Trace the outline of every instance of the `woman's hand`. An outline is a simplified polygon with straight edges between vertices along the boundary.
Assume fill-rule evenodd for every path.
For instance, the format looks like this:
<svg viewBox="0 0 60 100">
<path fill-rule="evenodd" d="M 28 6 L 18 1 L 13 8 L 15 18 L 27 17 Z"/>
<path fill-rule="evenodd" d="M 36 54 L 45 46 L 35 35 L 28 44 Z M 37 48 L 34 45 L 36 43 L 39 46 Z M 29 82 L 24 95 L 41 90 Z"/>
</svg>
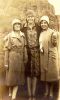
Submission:
<svg viewBox="0 0 60 100">
<path fill-rule="evenodd" d="M 57 33 L 56 32 L 52 34 L 52 43 L 55 47 L 57 44 Z"/>
<path fill-rule="evenodd" d="M 8 65 L 4 65 L 7 70 L 8 70 Z"/>
<path fill-rule="evenodd" d="M 43 53 L 44 53 L 44 51 L 42 43 L 40 43 L 40 52 Z"/>
<path fill-rule="evenodd" d="M 42 47 L 40 50 L 41 53 L 44 53 L 44 51 Z"/>
</svg>

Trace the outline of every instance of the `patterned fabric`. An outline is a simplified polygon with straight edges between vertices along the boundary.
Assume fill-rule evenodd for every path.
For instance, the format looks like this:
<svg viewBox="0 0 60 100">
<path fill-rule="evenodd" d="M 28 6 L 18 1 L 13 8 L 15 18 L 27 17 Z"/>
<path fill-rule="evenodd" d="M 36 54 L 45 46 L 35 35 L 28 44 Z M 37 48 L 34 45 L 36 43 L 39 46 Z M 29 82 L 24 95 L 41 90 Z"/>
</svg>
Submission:
<svg viewBox="0 0 60 100">
<path fill-rule="evenodd" d="M 29 27 L 27 27 L 27 29 L 25 33 L 27 41 L 27 45 L 28 57 L 28 61 L 25 71 L 25 75 L 28 76 L 39 76 L 40 72 L 40 66 L 39 53 L 39 47 L 38 38 L 38 34 L 36 28 L 36 26 L 35 26 L 31 28 Z"/>
</svg>

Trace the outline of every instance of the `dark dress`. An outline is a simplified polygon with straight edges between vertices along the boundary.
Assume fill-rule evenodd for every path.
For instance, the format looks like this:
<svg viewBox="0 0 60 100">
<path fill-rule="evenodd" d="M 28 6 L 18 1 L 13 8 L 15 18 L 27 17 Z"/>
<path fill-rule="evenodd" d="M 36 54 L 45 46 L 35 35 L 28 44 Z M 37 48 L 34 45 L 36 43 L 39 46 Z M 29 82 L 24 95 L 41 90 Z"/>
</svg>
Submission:
<svg viewBox="0 0 60 100">
<path fill-rule="evenodd" d="M 38 31 L 36 25 L 32 27 L 32 29 L 29 27 L 28 26 L 23 28 L 23 31 L 25 34 L 27 42 L 27 46 L 28 60 L 27 65 L 25 67 L 25 75 L 28 77 L 36 77 L 40 76 L 40 62 L 39 49 L 39 35 L 40 31 Z"/>
</svg>

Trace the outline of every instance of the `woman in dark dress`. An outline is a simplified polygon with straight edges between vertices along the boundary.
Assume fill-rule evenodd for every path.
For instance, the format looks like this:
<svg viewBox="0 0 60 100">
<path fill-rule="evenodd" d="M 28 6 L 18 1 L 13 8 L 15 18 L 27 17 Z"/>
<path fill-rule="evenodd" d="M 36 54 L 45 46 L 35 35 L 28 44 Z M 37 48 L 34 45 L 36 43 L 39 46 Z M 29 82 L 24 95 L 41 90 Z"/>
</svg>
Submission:
<svg viewBox="0 0 60 100">
<path fill-rule="evenodd" d="M 34 100 L 35 98 L 35 93 L 36 87 L 37 79 L 39 76 L 40 72 L 40 68 L 39 53 L 39 33 L 40 33 L 37 28 L 38 28 L 35 23 L 35 14 L 33 10 L 28 10 L 26 14 L 26 24 L 24 25 L 23 30 L 25 34 L 27 42 L 27 46 L 28 58 L 28 62 L 25 69 L 25 75 L 27 78 L 27 84 L 28 90 L 29 100 Z"/>
</svg>

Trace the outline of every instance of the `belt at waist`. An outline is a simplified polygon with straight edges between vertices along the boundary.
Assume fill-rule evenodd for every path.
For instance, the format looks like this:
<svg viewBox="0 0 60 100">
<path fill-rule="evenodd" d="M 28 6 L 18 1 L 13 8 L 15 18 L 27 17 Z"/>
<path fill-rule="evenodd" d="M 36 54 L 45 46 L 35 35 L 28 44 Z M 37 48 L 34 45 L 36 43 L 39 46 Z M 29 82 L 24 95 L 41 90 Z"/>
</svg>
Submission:
<svg viewBox="0 0 60 100">
<path fill-rule="evenodd" d="M 15 51 L 13 52 L 21 53 L 22 52 L 22 48 L 14 48 L 16 47 L 10 49 L 12 50 L 9 51 Z"/>
<path fill-rule="evenodd" d="M 40 47 L 38 46 L 28 46 L 27 44 L 27 48 L 32 49 L 38 49 Z"/>
</svg>

